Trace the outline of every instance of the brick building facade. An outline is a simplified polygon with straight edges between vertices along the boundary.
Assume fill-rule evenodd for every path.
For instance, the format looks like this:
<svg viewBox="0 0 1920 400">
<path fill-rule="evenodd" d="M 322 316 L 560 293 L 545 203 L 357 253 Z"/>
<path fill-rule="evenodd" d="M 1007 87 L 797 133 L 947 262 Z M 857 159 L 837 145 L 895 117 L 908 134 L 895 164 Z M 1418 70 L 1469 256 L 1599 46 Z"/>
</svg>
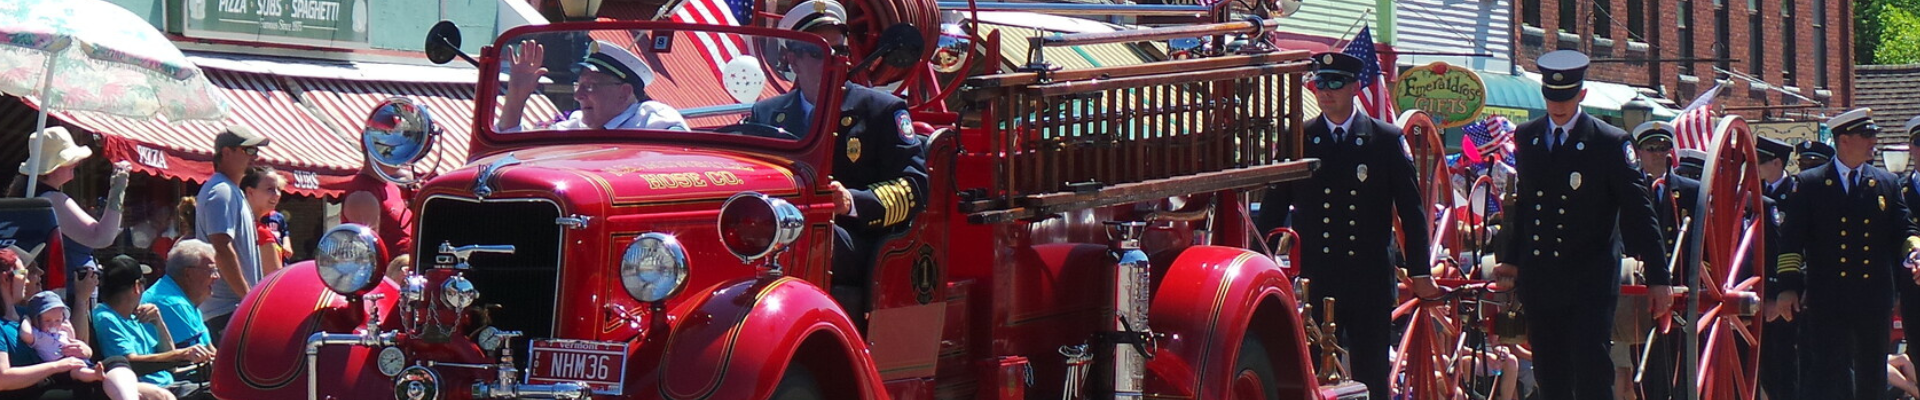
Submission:
<svg viewBox="0 0 1920 400">
<path fill-rule="evenodd" d="M 1533 71 L 1532 60 L 1541 54 L 1558 49 L 1583 50 L 1598 61 L 1591 67 L 1587 78 L 1654 89 L 1682 106 L 1720 81 L 1726 85 L 1718 99 L 1730 112 L 1752 120 L 1814 120 L 1842 112 L 1853 105 L 1852 26 L 1852 2 L 1846 0 L 1517 0 L 1516 63 Z M 1744 74 L 1764 82 L 1754 82 L 1717 72 L 1716 68 Z M 1813 105 L 1782 91 L 1798 94 L 1826 106 Z M 1699 59 L 1695 61 L 1654 62 L 1654 60 Z"/>
</svg>

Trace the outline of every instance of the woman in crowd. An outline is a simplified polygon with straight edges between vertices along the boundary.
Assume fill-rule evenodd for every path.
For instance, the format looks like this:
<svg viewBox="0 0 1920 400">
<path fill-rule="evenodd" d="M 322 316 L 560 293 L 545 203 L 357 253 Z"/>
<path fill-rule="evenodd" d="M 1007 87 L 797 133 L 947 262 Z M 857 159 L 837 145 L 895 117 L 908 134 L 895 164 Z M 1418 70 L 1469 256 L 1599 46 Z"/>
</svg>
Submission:
<svg viewBox="0 0 1920 400">
<path fill-rule="evenodd" d="M 25 324 L 18 308 L 26 306 L 30 294 L 41 291 L 39 280 L 46 273 L 42 269 L 25 263 L 16 248 L 0 248 L 0 302 L 4 302 L 4 318 L 0 320 L 0 399 L 37 399 L 56 393 L 68 393 L 75 398 L 106 398 L 116 400 L 173 400 L 174 396 L 159 386 L 140 383 L 125 357 L 113 357 L 94 366 L 95 374 L 75 380 L 68 373 L 88 366 L 84 359 L 93 357 L 93 350 L 86 346 L 73 346 L 64 351 L 71 357 L 44 363 L 35 350 L 21 341 L 21 330 Z M 85 286 L 90 290 L 98 285 L 98 276 L 77 280 L 75 286 Z M 89 333 L 77 329 L 76 333 L 83 342 Z"/>
<path fill-rule="evenodd" d="M 112 245 L 121 230 L 122 222 L 122 208 L 131 165 L 125 162 L 116 163 L 110 179 L 110 188 L 100 218 L 94 218 L 77 202 L 59 189 L 73 180 L 75 167 L 94 153 L 90 148 L 76 144 L 67 130 L 61 127 L 51 127 L 37 134 L 42 143 L 38 165 L 21 164 L 19 176 L 10 190 L 11 197 L 41 197 L 52 203 L 58 226 L 64 240 L 62 247 L 64 259 L 63 272 L 51 280 L 38 282 L 53 288 L 64 287 L 68 281 L 84 279 L 89 275 L 97 282 L 99 268 L 92 255 L 94 249 Z M 70 304 L 82 310 L 92 307 L 93 287 L 80 291 L 77 284 L 66 293 Z M 37 187 L 30 191 L 25 190 L 25 175 L 39 175 Z M 89 332 L 91 327 L 83 318 L 74 322 L 76 331 Z"/>
<path fill-rule="evenodd" d="M 245 192 L 245 196 L 256 220 L 266 220 L 275 212 L 281 199 L 286 179 L 271 167 L 259 165 L 251 166 L 240 183 Z M 261 267 L 261 276 L 267 276 L 280 269 L 292 255 L 292 251 L 286 246 L 287 240 L 282 234 L 277 224 L 260 223 L 256 225 Z"/>
</svg>

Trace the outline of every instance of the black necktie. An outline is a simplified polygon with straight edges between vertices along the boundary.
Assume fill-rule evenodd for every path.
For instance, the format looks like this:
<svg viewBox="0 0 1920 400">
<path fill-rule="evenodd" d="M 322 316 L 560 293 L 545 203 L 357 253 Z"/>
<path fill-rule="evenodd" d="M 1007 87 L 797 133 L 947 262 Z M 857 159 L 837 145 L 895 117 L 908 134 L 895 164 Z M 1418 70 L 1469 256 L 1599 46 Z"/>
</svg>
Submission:
<svg viewBox="0 0 1920 400">
<path fill-rule="evenodd" d="M 1856 188 L 1860 184 L 1859 177 L 1859 171 L 1860 170 L 1856 169 L 1849 172 L 1848 181 L 1848 191 L 1851 192 L 1851 189 Z"/>
<path fill-rule="evenodd" d="M 1555 128 L 1554 133 L 1549 144 L 1549 150 L 1558 150 L 1563 145 L 1563 141 L 1565 136 L 1565 132 L 1564 128 Z"/>
<path fill-rule="evenodd" d="M 1336 142 L 1344 142 L 1344 137 L 1346 133 L 1345 129 L 1340 127 L 1335 127 L 1333 131 L 1334 136 Z"/>
</svg>

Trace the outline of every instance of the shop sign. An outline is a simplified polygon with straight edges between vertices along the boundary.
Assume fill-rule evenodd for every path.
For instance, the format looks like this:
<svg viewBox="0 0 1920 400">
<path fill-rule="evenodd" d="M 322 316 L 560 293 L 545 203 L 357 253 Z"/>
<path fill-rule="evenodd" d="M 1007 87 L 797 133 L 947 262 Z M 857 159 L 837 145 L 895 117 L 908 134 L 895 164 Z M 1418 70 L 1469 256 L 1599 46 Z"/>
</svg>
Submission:
<svg viewBox="0 0 1920 400">
<path fill-rule="evenodd" d="M 1452 128 L 1462 126 L 1477 120 L 1486 103 L 1486 87 L 1478 75 L 1471 70 L 1452 66 L 1443 62 L 1436 62 L 1422 66 L 1414 67 L 1402 73 L 1393 91 L 1396 104 L 1402 110 L 1418 109 L 1426 111 L 1443 128 Z"/>
<path fill-rule="evenodd" d="M 1485 106 L 1479 119 L 1483 119 L 1487 117 L 1498 115 L 1516 123 L 1528 121 L 1533 119 L 1531 111 L 1525 109 L 1490 106 Z"/>
<path fill-rule="evenodd" d="M 270 43 L 286 43 L 331 48 L 368 48 L 369 19 L 368 0 L 186 0 L 178 2 L 185 7 L 184 35 L 191 37 Z"/>
</svg>

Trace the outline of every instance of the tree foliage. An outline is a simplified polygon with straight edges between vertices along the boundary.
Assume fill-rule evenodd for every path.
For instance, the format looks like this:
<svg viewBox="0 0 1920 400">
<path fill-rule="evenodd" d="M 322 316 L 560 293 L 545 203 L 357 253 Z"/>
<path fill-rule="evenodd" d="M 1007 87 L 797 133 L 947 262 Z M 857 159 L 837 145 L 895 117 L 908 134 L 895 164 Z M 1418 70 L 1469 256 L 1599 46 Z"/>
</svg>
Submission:
<svg viewBox="0 0 1920 400">
<path fill-rule="evenodd" d="M 1908 64 L 1920 62 L 1920 11 L 1890 6 L 1886 6 L 1878 15 L 1881 30 L 1880 34 L 1881 40 L 1874 52 L 1874 60 L 1876 64 Z"/>
<path fill-rule="evenodd" d="M 1856 64 L 1899 64 L 1920 62 L 1920 28 L 1920 0 L 1858 0 L 1853 3 L 1855 10 L 1855 51 L 1854 60 Z"/>
</svg>

